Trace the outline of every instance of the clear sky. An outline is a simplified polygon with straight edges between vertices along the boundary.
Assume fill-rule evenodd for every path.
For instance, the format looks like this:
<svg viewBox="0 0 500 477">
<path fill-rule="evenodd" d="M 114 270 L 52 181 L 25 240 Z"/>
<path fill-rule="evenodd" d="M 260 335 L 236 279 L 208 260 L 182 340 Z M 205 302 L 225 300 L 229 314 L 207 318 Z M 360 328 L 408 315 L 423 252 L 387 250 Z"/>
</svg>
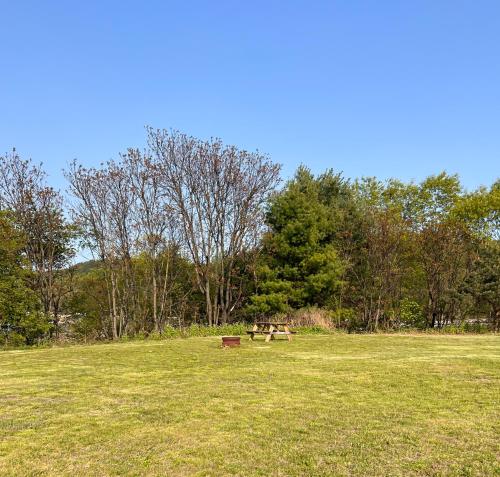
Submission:
<svg viewBox="0 0 500 477">
<path fill-rule="evenodd" d="M 16 147 L 21 155 L 45 162 L 53 184 L 62 188 L 61 170 L 74 156 L 87 165 L 96 165 L 130 146 L 144 146 L 144 125 L 177 129 L 202 138 L 215 136 L 246 149 L 259 149 L 283 164 L 285 178 L 302 162 L 318 172 L 331 167 L 350 177 L 369 175 L 418 179 L 443 170 L 459 173 L 468 188 L 491 184 L 500 174 L 500 0 L 477 0 L 255 1 L 46 1 L 0 0 L 0 152 Z"/>
</svg>

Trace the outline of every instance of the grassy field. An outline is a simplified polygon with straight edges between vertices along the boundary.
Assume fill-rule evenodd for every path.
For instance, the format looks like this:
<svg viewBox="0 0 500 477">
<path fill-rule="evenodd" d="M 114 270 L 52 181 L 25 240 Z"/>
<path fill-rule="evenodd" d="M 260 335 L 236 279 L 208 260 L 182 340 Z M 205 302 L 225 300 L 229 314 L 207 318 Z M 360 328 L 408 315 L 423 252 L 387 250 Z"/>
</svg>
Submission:
<svg viewBox="0 0 500 477">
<path fill-rule="evenodd" d="M 219 349 L 219 339 L 212 337 L 0 352 L 0 476 L 54 475 L 63 476 L 151 475 L 156 476 L 198 475 L 285 476 L 500 476 L 500 336 L 336 335 L 328 336 L 298 336 L 294 342 L 276 341 L 269 344 L 243 339 L 240 349 Z"/>
</svg>

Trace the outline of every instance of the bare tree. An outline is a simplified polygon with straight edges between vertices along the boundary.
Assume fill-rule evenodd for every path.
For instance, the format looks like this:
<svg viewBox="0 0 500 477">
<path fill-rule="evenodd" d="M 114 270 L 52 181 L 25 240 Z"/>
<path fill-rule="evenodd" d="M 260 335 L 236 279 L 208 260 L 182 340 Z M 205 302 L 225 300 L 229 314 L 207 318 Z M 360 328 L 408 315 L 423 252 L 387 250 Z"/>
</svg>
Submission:
<svg viewBox="0 0 500 477">
<path fill-rule="evenodd" d="M 115 204 L 111 196 L 112 181 L 117 180 L 117 174 L 110 175 L 106 170 L 87 169 L 73 161 L 65 175 L 69 182 L 71 194 L 77 199 L 71 209 L 74 218 L 84 234 L 86 244 L 92 252 L 96 254 L 104 266 L 110 317 L 113 338 L 119 338 L 121 326 L 119 324 L 120 318 L 118 290 L 118 278 L 117 263 L 119 246 L 116 242 L 116 222 L 121 222 L 116 217 L 113 221 L 114 208 Z"/>
<path fill-rule="evenodd" d="M 137 305 L 137 299 L 136 286 L 132 261 L 136 240 L 137 227 L 134 227 L 134 217 L 133 212 L 135 204 L 135 195 L 132 186 L 130 174 L 126 167 L 120 162 L 108 161 L 106 170 L 108 181 L 108 204 L 110 212 L 110 236 L 114 245 L 114 251 L 117 258 L 117 263 L 120 267 L 120 275 L 124 285 L 117 288 L 119 295 L 119 328 L 118 333 L 120 337 L 124 333 L 129 322 L 133 319 Z"/>
<path fill-rule="evenodd" d="M 265 202 L 279 181 L 280 166 L 271 162 L 268 157 L 257 152 L 249 152 L 225 145 L 218 139 L 202 141 L 184 134 L 148 128 L 149 146 L 161 171 L 161 181 L 163 193 L 179 223 L 185 246 L 195 267 L 197 284 L 205 299 L 206 318 L 211 326 L 226 322 L 239 301 L 235 261 L 239 254 L 256 243 L 262 229 Z"/>
<path fill-rule="evenodd" d="M 137 149 L 130 149 L 122 158 L 129 177 L 135 199 L 134 206 L 134 225 L 138 232 L 138 248 L 145 251 L 148 260 L 152 302 L 151 307 L 154 331 L 161 332 L 163 318 L 170 289 L 171 261 L 175 234 L 172 213 L 164 199 L 161 188 L 161 177 L 160 170 L 148 151 L 141 152 Z"/>
</svg>

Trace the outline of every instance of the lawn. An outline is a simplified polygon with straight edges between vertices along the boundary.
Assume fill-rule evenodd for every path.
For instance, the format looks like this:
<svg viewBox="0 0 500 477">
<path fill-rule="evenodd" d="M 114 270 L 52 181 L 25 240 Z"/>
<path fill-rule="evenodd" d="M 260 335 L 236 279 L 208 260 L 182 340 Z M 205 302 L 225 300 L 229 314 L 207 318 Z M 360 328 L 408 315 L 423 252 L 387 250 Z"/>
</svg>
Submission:
<svg viewBox="0 0 500 477">
<path fill-rule="evenodd" d="M 196 338 L 0 352 L 0 476 L 116 476 L 238 475 L 245 476 L 500 476 L 500 336 L 341 335 L 299 336 L 291 343 L 279 340 L 268 344 L 243 338 L 240 349 L 220 349 L 218 337 Z"/>
</svg>

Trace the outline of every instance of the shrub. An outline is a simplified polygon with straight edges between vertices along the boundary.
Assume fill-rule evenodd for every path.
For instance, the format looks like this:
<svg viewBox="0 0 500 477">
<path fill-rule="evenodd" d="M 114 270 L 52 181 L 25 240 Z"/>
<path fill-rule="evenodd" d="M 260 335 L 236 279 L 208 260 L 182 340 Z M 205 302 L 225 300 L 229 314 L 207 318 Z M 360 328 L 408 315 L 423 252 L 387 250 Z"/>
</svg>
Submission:
<svg viewBox="0 0 500 477">
<path fill-rule="evenodd" d="M 490 331 L 487 325 L 482 323 L 475 323 L 463 322 L 465 323 L 447 325 L 441 328 L 440 332 L 447 334 L 455 334 L 476 333 L 486 333 Z"/>
<path fill-rule="evenodd" d="M 26 344 L 31 345 L 40 340 L 53 328 L 51 321 L 48 316 L 40 312 L 31 312 L 22 317 L 19 323 L 26 340 Z"/>
<path fill-rule="evenodd" d="M 420 304 L 414 301 L 404 298 L 400 304 L 400 322 L 402 326 L 416 328 L 424 328 L 426 323 L 425 316 L 422 308 Z"/>
</svg>

